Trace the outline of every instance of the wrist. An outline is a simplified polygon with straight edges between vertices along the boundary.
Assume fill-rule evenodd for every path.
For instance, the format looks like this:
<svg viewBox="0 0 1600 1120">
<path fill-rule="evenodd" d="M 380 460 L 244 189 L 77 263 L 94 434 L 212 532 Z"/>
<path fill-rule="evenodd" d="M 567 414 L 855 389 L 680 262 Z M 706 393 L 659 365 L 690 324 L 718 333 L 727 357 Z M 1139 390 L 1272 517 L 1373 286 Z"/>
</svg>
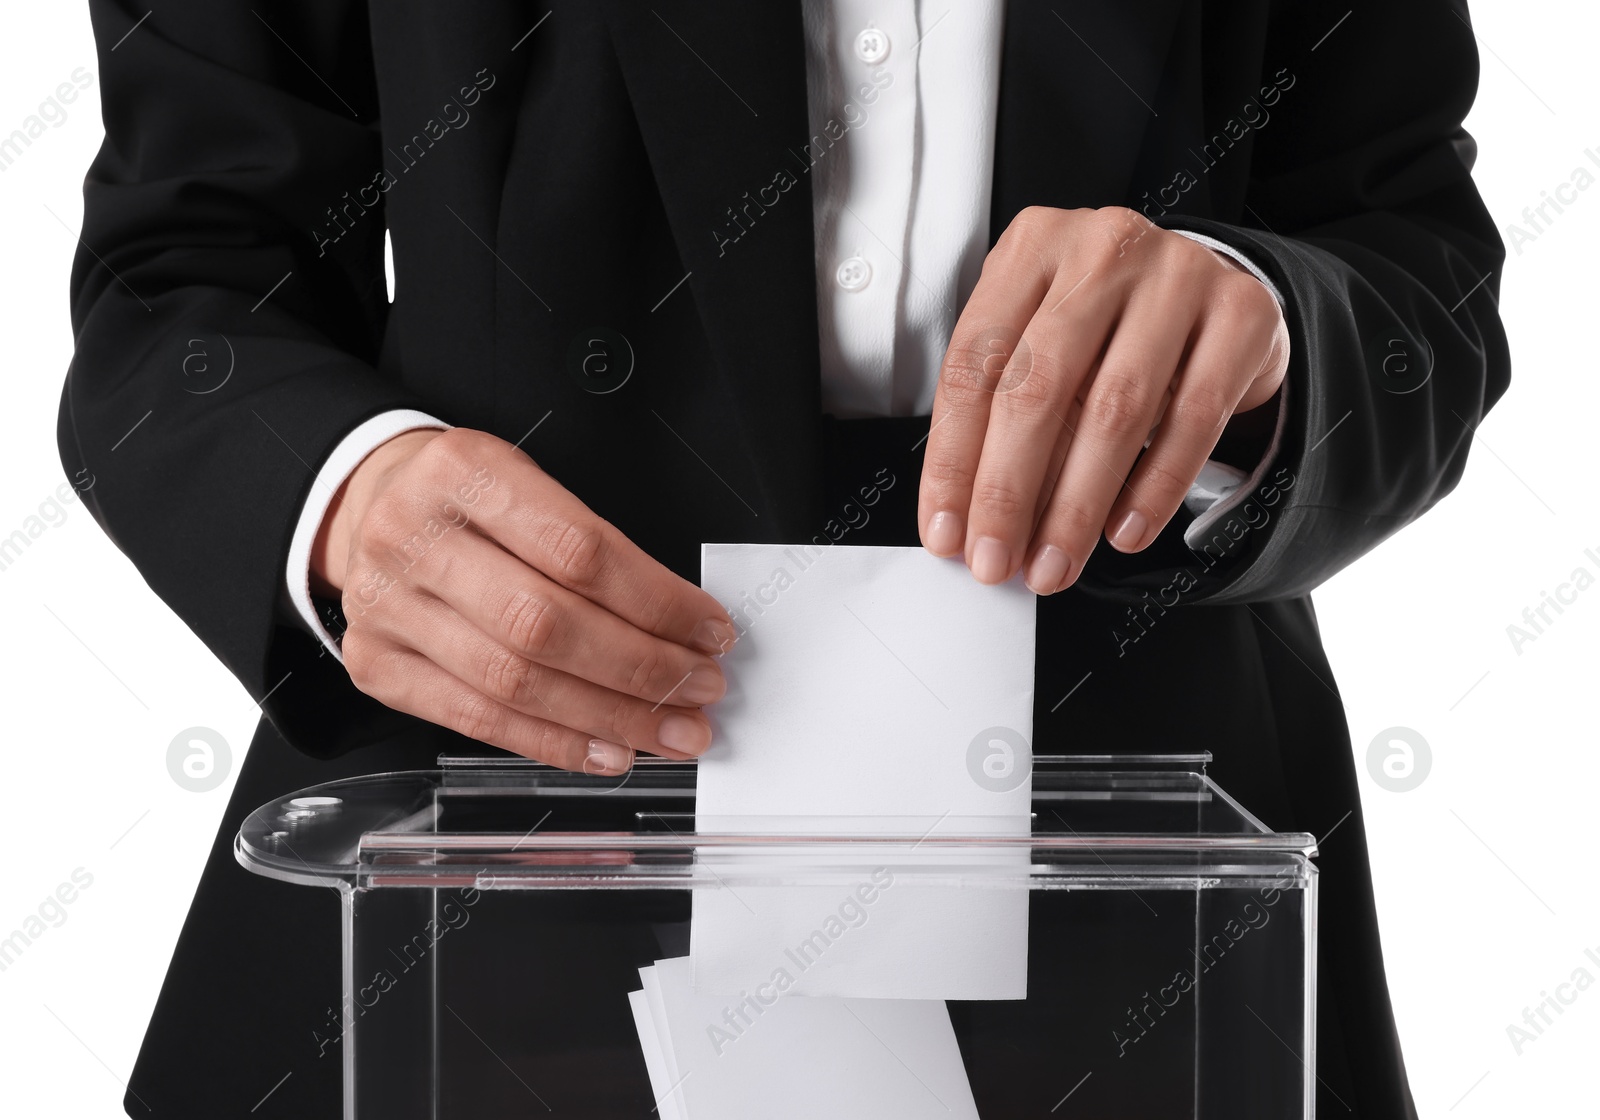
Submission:
<svg viewBox="0 0 1600 1120">
<path fill-rule="evenodd" d="M 369 452 L 337 488 L 312 543 L 309 567 L 310 590 L 314 596 L 338 600 L 344 587 L 351 543 L 373 499 L 394 472 L 431 440 L 444 433 L 439 429 L 413 429 L 394 436 Z"/>
</svg>

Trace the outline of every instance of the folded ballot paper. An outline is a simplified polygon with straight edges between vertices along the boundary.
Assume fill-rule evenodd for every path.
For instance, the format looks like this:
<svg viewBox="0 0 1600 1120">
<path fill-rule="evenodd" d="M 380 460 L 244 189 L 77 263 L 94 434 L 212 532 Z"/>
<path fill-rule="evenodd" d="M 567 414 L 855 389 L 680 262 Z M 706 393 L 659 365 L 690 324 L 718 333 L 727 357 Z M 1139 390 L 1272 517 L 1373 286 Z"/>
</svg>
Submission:
<svg viewBox="0 0 1600 1120">
<path fill-rule="evenodd" d="M 689 958 L 673 958 L 639 970 L 643 989 L 629 995 L 659 1116 L 666 1120 L 749 1120 L 750 1116 L 771 1120 L 933 1120 L 977 1120 L 978 1115 L 945 1005 L 942 1001 L 822 999 L 782 996 L 755 1012 L 726 1004 L 719 995 L 695 990 Z M 738 1026 L 741 1013 L 750 1020 L 747 1027 Z"/>
<path fill-rule="evenodd" d="M 817 855 L 791 839 L 781 849 L 702 848 L 696 856 L 716 885 L 694 891 L 689 955 L 640 971 L 644 988 L 630 997 L 661 1114 L 695 1120 L 736 1115 L 791 1116 L 975 1116 L 944 1000 L 1025 999 L 1027 970 L 1027 850 L 961 852 L 938 846 L 940 836 L 1026 835 L 1029 829 L 1035 598 L 1018 580 L 996 588 L 978 584 L 959 559 L 938 559 L 920 548 L 705 545 L 701 584 L 730 610 L 741 637 L 723 659 L 730 692 L 710 710 L 716 740 L 697 765 L 697 832 L 802 836 L 893 835 L 927 840 L 886 854 L 867 847 L 827 851 L 825 882 L 813 873 Z"/>
</svg>

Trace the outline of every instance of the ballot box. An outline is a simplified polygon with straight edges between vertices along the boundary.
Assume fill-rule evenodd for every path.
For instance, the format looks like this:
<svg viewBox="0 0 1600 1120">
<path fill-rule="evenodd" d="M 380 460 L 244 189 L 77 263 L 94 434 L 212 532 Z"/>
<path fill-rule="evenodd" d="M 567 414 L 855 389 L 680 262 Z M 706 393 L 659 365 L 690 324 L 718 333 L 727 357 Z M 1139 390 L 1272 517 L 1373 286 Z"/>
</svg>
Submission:
<svg viewBox="0 0 1600 1120">
<path fill-rule="evenodd" d="M 355 777 L 285 794 L 250 814 L 235 841 L 238 861 L 255 874 L 330 891 L 342 911 L 343 1002 L 319 1034 L 343 1062 L 346 1120 L 493 1120 L 553 1113 L 591 1118 L 704 1116 L 1202 1118 L 1313 1116 L 1317 871 L 1313 836 L 1272 831 L 1206 775 L 1207 755 L 1034 757 L 1031 815 L 1020 829 L 998 832 L 952 820 L 910 830 L 892 819 L 805 821 L 742 831 L 695 818 L 695 765 L 643 758 L 624 778 L 568 773 L 521 759 L 440 758 L 437 769 Z M 764 965 L 746 983 L 721 965 L 747 950 Z M 770 938 L 772 945 L 741 945 L 739 920 Z M 762 923 L 768 915 L 812 913 L 798 928 Z"/>
</svg>

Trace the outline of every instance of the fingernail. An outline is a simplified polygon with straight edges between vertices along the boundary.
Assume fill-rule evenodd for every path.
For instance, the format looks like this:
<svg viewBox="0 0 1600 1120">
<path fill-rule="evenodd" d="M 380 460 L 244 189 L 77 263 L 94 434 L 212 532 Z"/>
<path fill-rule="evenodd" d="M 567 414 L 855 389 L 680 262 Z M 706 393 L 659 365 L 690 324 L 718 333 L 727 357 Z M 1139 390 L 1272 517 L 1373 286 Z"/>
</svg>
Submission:
<svg viewBox="0 0 1600 1120">
<path fill-rule="evenodd" d="M 714 618 L 704 620 L 696 627 L 691 638 L 691 645 L 703 652 L 713 655 L 719 655 L 726 652 L 737 639 L 737 631 L 729 622 Z"/>
<path fill-rule="evenodd" d="M 940 511 L 933 516 L 929 523 L 925 543 L 929 551 L 938 556 L 945 557 L 953 555 L 959 551 L 964 543 L 964 530 L 958 515 L 950 511 Z"/>
<path fill-rule="evenodd" d="M 1070 558 L 1060 549 L 1052 545 L 1046 545 L 1040 550 L 1029 567 L 1025 580 L 1028 587 L 1038 595 L 1052 595 L 1062 583 L 1070 569 Z"/>
<path fill-rule="evenodd" d="M 974 546 L 971 570 L 980 583 L 995 584 L 1004 581 L 1010 573 L 1010 561 L 1008 548 L 1002 541 L 991 537 L 981 537 Z"/>
<path fill-rule="evenodd" d="M 662 746 L 691 755 L 699 755 L 709 747 L 711 739 L 710 727 L 702 721 L 679 713 L 670 713 L 663 718 L 658 728 L 657 739 Z"/>
<path fill-rule="evenodd" d="M 712 703 L 720 699 L 726 691 L 726 681 L 720 672 L 714 668 L 695 669 L 673 695 L 679 698 L 682 702 L 692 704 L 705 704 Z"/>
<path fill-rule="evenodd" d="M 1138 549 L 1146 533 L 1148 522 L 1144 514 L 1136 510 L 1130 510 L 1123 518 L 1111 537 L 1111 542 L 1119 551 L 1130 552 Z"/>
<path fill-rule="evenodd" d="M 585 773 L 596 774 L 619 774 L 628 771 L 633 763 L 633 751 L 627 747 L 596 738 L 590 741 L 583 768 Z"/>
</svg>

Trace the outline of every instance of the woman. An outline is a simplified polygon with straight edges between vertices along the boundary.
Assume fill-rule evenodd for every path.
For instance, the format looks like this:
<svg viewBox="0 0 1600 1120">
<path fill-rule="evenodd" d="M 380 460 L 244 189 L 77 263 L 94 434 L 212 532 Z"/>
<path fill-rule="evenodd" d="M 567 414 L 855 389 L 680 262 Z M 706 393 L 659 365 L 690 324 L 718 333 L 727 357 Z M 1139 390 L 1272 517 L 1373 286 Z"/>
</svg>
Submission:
<svg viewBox="0 0 1600 1120">
<path fill-rule="evenodd" d="M 1211 749 L 1219 782 L 1275 828 L 1323 833 L 1352 813 L 1324 852 L 1317 1064 L 1324 1108 L 1380 1118 L 1414 1115 L 1387 998 L 1349 741 L 1308 592 L 1432 505 L 1460 478 L 1473 428 L 1508 384 L 1508 358 L 1494 303 L 1503 248 L 1470 180 L 1473 144 L 1460 127 L 1477 82 L 1464 5 L 1440 0 L 1370 13 L 1317 4 L 1165 5 L 860 3 L 475 6 L 291 2 L 256 10 L 178 0 L 141 21 L 107 0 L 93 0 L 108 136 L 86 182 L 85 232 L 72 286 L 78 351 L 64 391 L 59 442 L 67 471 L 94 470 L 90 509 L 154 587 L 259 699 L 264 711 L 130 1083 L 129 1112 L 211 1115 L 272 1090 L 271 1107 L 332 1112 L 339 1070 L 309 1042 L 337 994 L 332 907 L 234 868 L 228 846 L 243 813 L 276 793 L 345 774 L 430 763 L 440 750 L 505 748 L 571 768 L 625 771 L 637 751 L 691 758 L 706 749 L 730 619 L 692 583 L 701 541 L 909 543 L 963 558 L 985 584 L 1022 572 L 1039 596 L 1036 751 Z M 383 299 L 384 229 L 392 233 L 397 292 Z"/>
</svg>

